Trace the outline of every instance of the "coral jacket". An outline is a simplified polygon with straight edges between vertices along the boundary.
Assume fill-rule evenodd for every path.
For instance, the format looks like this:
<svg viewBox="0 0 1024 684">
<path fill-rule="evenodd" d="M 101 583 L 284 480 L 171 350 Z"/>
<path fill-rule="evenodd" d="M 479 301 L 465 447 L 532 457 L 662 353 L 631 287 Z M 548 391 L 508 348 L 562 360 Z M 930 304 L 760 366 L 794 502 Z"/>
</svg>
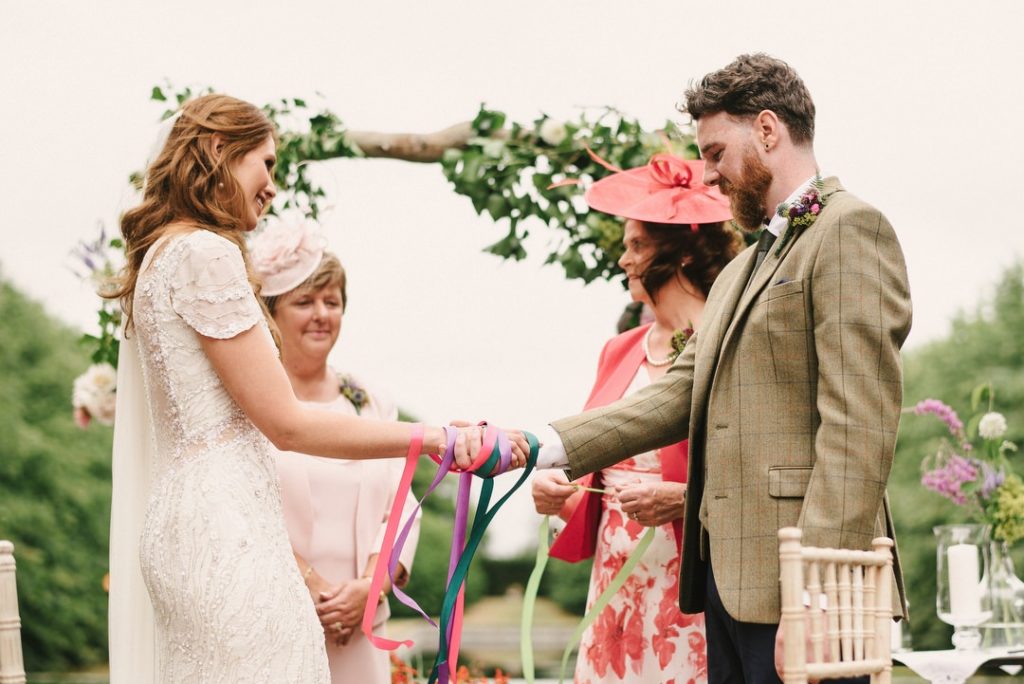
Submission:
<svg viewBox="0 0 1024 684">
<path fill-rule="evenodd" d="M 608 405 L 621 398 L 630 384 L 645 358 L 641 342 L 651 323 L 622 333 L 607 342 L 600 356 L 596 380 L 585 406 L 585 410 Z M 573 509 L 561 513 L 568 523 L 551 546 L 550 555 L 565 561 L 578 562 L 594 555 L 602 506 L 601 495 L 584 490 Z M 688 444 L 686 440 L 658 450 L 663 480 L 682 483 L 686 481 L 688 458 Z M 577 483 L 586 487 L 600 488 L 600 472 L 582 477 Z M 682 518 L 672 521 L 677 547 L 682 543 Z"/>
</svg>

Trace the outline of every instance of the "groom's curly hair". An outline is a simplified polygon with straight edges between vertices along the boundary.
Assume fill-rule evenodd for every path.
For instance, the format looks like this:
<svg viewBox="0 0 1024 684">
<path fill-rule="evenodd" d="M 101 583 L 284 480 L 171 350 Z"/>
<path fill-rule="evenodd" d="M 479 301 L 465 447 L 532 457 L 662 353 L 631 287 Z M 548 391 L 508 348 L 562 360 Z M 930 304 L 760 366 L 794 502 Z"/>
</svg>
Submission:
<svg viewBox="0 0 1024 684">
<path fill-rule="evenodd" d="M 814 136 L 815 106 L 808 90 L 799 75 L 786 62 L 763 53 L 741 55 L 726 67 L 708 74 L 696 84 L 691 84 L 684 94 L 684 101 L 679 110 L 688 114 L 695 120 L 721 112 L 737 117 L 752 117 L 764 110 L 773 111 L 786 126 L 794 142 L 798 144 L 811 144 Z"/>
</svg>

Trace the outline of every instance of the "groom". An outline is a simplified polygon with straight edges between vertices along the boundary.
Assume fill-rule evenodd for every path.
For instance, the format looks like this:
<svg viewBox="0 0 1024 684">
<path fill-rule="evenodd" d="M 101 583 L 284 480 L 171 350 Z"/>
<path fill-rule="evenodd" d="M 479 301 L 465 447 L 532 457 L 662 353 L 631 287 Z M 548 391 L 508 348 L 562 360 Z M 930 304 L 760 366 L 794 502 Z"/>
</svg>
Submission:
<svg viewBox="0 0 1024 684">
<path fill-rule="evenodd" d="M 911 306 L 903 254 L 891 225 L 879 211 L 843 189 L 836 177 L 820 178 L 813 148 L 815 106 L 802 80 L 788 64 L 763 54 L 744 55 L 687 90 L 685 110 L 694 119 L 707 185 L 716 185 L 729 197 L 736 220 L 747 232 L 761 231 L 760 240 L 725 267 L 708 296 L 703 325 L 665 377 L 640 392 L 607 407 L 552 423 L 560 439 L 548 438 L 541 457 L 542 465 L 565 468 L 574 479 L 636 454 L 689 438 L 690 449 L 679 604 L 685 613 L 705 612 L 710 682 L 778 682 L 772 659 L 780 608 L 777 530 L 798 525 L 807 545 L 867 549 L 875 536 L 894 536 L 885 491 L 893 456 L 902 394 L 900 348 L 910 328 Z M 904 615 L 902 578 L 897 561 L 894 612 Z"/>
</svg>

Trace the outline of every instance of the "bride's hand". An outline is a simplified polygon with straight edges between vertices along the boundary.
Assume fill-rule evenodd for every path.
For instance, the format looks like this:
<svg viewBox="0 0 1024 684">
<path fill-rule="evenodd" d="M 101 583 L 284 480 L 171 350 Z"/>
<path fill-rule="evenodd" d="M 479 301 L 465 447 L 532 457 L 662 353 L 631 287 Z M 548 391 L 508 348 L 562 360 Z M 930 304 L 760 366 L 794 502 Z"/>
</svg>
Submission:
<svg viewBox="0 0 1024 684">
<path fill-rule="evenodd" d="M 480 450 L 483 439 L 484 428 L 463 420 L 452 420 L 449 425 L 459 428 L 459 436 L 456 440 L 456 452 L 455 457 L 456 463 L 460 468 L 465 469 L 469 467 Z M 523 468 L 527 463 L 530 449 L 529 444 L 523 432 L 519 430 L 504 430 L 510 441 L 512 453 L 511 458 L 511 468 Z M 466 450 L 460 453 L 460 439 Z"/>
<path fill-rule="evenodd" d="M 462 470 L 468 469 L 481 449 L 483 437 L 483 428 L 467 421 L 455 420 L 449 424 L 458 428 L 458 432 L 455 443 L 455 463 Z"/>
</svg>

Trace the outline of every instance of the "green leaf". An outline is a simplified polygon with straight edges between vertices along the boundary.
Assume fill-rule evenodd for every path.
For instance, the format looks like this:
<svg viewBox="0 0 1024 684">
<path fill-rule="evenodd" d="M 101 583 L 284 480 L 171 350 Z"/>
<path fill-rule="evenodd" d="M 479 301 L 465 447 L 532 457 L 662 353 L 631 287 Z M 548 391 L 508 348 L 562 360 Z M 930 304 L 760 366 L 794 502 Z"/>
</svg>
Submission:
<svg viewBox="0 0 1024 684">
<path fill-rule="evenodd" d="M 971 407 L 972 411 L 977 411 L 979 406 L 989 395 L 991 391 L 991 383 L 983 383 L 974 388 L 971 394 Z"/>
<path fill-rule="evenodd" d="M 508 200 L 500 194 L 493 194 L 488 197 L 486 204 L 486 210 L 495 221 L 510 215 L 510 204 Z"/>
<path fill-rule="evenodd" d="M 976 438 L 978 434 L 978 426 L 984 414 L 979 413 L 971 417 L 966 426 L 966 430 L 965 431 L 968 439 L 972 440 Z"/>
<path fill-rule="evenodd" d="M 156 101 L 163 102 L 167 100 L 167 99 L 162 90 L 159 86 L 154 86 L 151 91 L 150 98 L 151 100 Z"/>
</svg>

